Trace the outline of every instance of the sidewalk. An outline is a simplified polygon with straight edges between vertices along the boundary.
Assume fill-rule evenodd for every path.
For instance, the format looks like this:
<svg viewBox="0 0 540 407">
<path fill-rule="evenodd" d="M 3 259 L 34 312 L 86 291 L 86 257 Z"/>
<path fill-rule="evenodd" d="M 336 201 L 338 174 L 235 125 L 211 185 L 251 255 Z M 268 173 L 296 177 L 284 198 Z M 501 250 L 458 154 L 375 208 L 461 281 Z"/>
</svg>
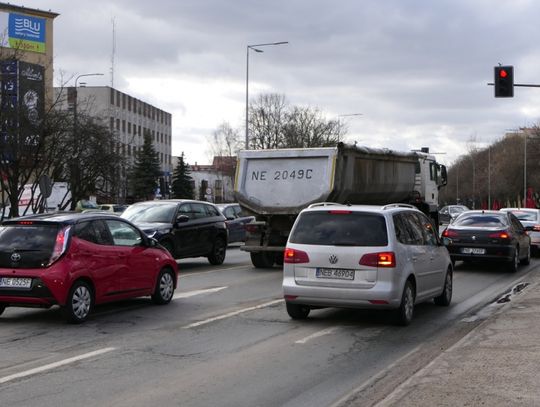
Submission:
<svg viewBox="0 0 540 407">
<path fill-rule="evenodd" d="M 483 322 L 460 341 L 439 356 L 388 395 L 377 407 L 390 406 L 409 407 L 428 406 L 540 406 L 540 273 L 533 271 L 525 280 L 529 285 L 521 292 L 512 296 L 511 300 Z"/>
</svg>

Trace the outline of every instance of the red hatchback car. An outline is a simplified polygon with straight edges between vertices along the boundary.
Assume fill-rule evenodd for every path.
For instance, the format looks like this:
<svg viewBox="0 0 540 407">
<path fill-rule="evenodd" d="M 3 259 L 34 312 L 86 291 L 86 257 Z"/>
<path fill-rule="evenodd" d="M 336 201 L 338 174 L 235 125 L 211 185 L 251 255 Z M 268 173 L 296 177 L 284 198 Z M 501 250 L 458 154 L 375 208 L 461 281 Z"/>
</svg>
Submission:
<svg viewBox="0 0 540 407">
<path fill-rule="evenodd" d="M 80 323 L 87 319 L 94 305 L 133 297 L 148 296 L 157 304 L 166 304 L 171 301 L 177 284 L 178 270 L 176 262 L 167 251 L 154 240 L 149 238 L 131 223 L 114 215 L 107 215 L 100 213 L 60 213 L 35 215 L 6 221 L 0 226 L 0 314 L 9 306 L 48 308 L 56 304 L 62 307 L 69 322 Z"/>
</svg>

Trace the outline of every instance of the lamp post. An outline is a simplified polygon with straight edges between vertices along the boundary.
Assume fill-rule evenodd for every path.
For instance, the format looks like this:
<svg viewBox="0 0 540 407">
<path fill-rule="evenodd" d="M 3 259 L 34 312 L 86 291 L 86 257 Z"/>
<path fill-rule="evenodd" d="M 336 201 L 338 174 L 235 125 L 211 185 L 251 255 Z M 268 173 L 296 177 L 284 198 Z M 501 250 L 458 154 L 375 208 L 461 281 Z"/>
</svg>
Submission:
<svg viewBox="0 0 540 407">
<path fill-rule="evenodd" d="M 246 111 L 245 116 L 245 150 L 249 149 L 248 123 L 249 105 L 249 54 L 250 50 L 260 53 L 265 52 L 257 48 L 267 46 L 283 45 L 288 44 L 288 41 L 280 41 L 282 42 L 265 43 L 261 44 L 257 44 L 247 45 L 246 54 L 246 96 L 245 107 Z"/>
<path fill-rule="evenodd" d="M 74 122 L 73 123 L 73 147 L 78 149 L 79 144 L 77 138 L 77 127 L 78 123 L 77 110 L 77 105 L 78 93 L 77 91 L 78 81 L 81 77 L 92 76 L 102 76 L 104 73 L 88 73 L 86 74 L 82 74 L 77 76 L 75 80 L 74 92 L 73 113 Z M 70 187 L 73 192 L 77 192 L 79 187 L 79 165 L 77 161 L 78 155 L 78 150 L 76 154 L 74 149 L 72 155 L 71 168 L 72 166 L 71 185 Z M 76 202 L 72 202 L 72 209 L 75 209 Z M 78 198 L 76 193 L 72 193 L 73 198 Z"/>
<path fill-rule="evenodd" d="M 105 74 L 101 73 L 88 73 L 86 74 L 82 74 L 77 76 L 75 80 L 74 93 L 74 101 L 73 105 L 74 119 L 74 137 L 76 133 L 77 123 L 77 108 L 78 90 L 77 92 L 78 81 L 81 77 L 92 76 L 102 76 Z"/>
</svg>

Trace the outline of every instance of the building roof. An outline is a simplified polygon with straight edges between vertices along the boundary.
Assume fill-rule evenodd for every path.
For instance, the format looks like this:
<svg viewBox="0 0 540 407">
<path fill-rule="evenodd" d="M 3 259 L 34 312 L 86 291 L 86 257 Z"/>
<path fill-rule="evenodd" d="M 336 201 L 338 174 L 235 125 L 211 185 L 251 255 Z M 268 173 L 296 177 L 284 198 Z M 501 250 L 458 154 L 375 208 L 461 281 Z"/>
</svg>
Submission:
<svg viewBox="0 0 540 407">
<path fill-rule="evenodd" d="M 0 2 L 0 10 L 7 10 L 39 16 L 49 18 L 53 18 L 58 17 L 59 13 L 52 12 L 51 10 L 47 11 L 19 6 L 8 3 L 4 3 Z"/>
</svg>

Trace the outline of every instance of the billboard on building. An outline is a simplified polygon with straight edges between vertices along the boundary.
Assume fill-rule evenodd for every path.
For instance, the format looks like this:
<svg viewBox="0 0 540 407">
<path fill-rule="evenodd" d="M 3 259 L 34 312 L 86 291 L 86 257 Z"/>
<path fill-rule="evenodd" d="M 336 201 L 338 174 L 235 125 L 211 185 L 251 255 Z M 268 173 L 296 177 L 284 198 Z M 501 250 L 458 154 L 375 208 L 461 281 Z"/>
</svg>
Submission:
<svg viewBox="0 0 540 407">
<path fill-rule="evenodd" d="M 1 46 L 9 48 L 19 49 L 21 51 L 42 53 L 46 53 L 46 19 L 12 12 L 0 12 L 0 24 Z"/>
<path fill-rule="evenodd" d="M 20 147 L 29 148 L 37 146 L 40 140 L 40 125 L 44 115 L 44 68 L 40 65 L 14 60 L 0 61 L 0 116 L 1 120 L 0 127 L 0 158 L 4 163 L 14 160 L 13 151 Z"/>
</svg>

